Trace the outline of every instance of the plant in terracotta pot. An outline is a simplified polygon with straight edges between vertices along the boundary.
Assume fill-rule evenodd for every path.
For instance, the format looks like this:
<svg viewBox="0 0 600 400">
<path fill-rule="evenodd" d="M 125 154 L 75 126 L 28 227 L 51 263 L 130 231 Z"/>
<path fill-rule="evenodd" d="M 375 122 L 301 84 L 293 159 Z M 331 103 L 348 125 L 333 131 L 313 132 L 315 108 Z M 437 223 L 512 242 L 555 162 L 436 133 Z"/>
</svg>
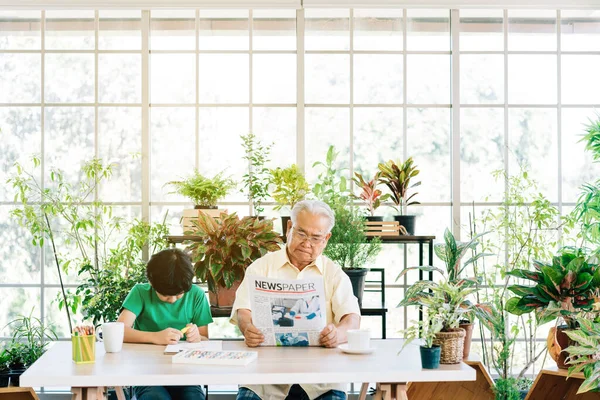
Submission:
<svg viewBox="0 0 600 400">
<path fill-rule="evenodd" d="M 259 216 L 264 210 L 263 202 L 269 197 L 268 187 L 272 178 L 266 165 L 269 161 L 270 150 L 274 144 L 264 145 L 252 132 L 247 135 L 241 136 L 244 153 L 243 159 L 247 162 L 248 167 L 248 171 L 242 178 L 243 190 L 252 204 L 253 211 L 253 215 Z"/>
<path fill-rule="evenodd" d="M 535 271 L 516 269 L 508 272 L 509 275 L 534 282 L 534 286 L 514 285 L 508 287 L 516 296 L 509 299 L 506 304 L 506 310 L 511 313 L 517 315 L 525 314 L 534 311 L 539 325 L 549 322 L 562 319 L 565 324 L 551 329 L 548 341 L 552 348 L 559 349 L 551 354 L 556 357 L 558 368 L 567 368 L 565 361 L 568 355 L 564 350 L 569 344 L 568 336 L 563 331 L 577 328 L 576 314 L 580 312 L 591 312 L 594 308 L 594 300 L 598 297 L 600 289 L 600 269 L 597 264 L 591 262 L 587 250 L 571 247 L 563 247 L 550 263 L 538 261 L 534 262 Z"/>
<path fill-rule="evenodd" d="M 191 230 L 184 233 L 202 237 L 203 241 L 195 241 L 187 244 L 187 248 L 191 254 L 198 280 L 208 283 L 209 297 L 212 305 L 218 307 L 231 307 L 235 296 L 235 291 L 243 278 L 247 267 L 255 260 L 261 257 L 270 251 L 280 250 L 281 237 L 273 229 L 272 220 L 260 220 L 253 218 L 245 217 L 241 219 L 233 212 L 232 214 L 223 214 L 217 219 L 201 214 L 196 221 L 192 222 L 193 226 Z"/>
<path fill-rule="evenodd" d="M 409 190 L 421 184 L 420 180 L 414 183 L 413 179 L 420 173 L 415 164 L 411 156 L 405 162 L 398 164 L 391 159 L 385 163 L 379 163 L 378 168 L 381 174 L 378 181 L 385 184 L 390 190 L 392 200 L 399 214 L 394 217 L 405 228 L 409 235 L 414 235 L 415 229 L 415 215 L 404 215 L 408 206 L 420 203 L 412 199 L 419 193 L 408 194 Z"/>
<path fill-rule="evenodd" d="M 364 289 L 366 275 L 370 269 L 364 267 L 377 256 L 381 249 L 381 240 L 376 237 L 368 241 L 365 232 L 365 222 L 364 217 L 360 215 L 357 209 L 348 204 L 344 206 L 338 204 L 333 210 L 335 214 L 335 224 L 331 231 L 331 235 L 323 254 L 339 265 L 350 278 L 353 288 L 354 295 L 358 298 L 360 306 L 362 303 L 362 297 Z"/>
<path fill-rule="evenodd" d="M 369 215 L 366 217 L 368 221 L 383 221 L 383 217 L 379 216 L 375 216 L 375 210 L 380 207 L 381 203 L 389 199 L 391 194 L 382 194 L 382 191 L 377 187 L 381 173 L 377 172 L 373 178 L 367 181 L 363 177 L 360 173 L 356 172 L 353 180 L 360 192 L 358 195 L 353 195 L 353 198 L 361 200 L 366 204 Z"/>
<path fill-rule="evenodd" d="M 286 168 L 278 168 L 270 170 L 271 176 L 271 195 L 277 204 L 273 209 L 280 210 L 286 206 L 291 210 L 295 204 L 304 199 L 310 191 L 310 187 L 302 173 L 296 164 L 293 164 Z M 282 234 L 285 240 L 288 228 L 290 216 L 282 216 Z"/>
</svg>

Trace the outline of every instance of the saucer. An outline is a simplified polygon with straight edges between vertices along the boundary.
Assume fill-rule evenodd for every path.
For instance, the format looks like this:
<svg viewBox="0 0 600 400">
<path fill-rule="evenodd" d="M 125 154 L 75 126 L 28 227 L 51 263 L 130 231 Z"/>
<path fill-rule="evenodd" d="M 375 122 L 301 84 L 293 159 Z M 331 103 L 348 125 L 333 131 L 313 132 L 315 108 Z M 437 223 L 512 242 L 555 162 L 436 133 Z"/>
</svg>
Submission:
<svg viewBox="0 0 600 400">
<path fill-rule="evenodd" d="M 376 349 L 373 347 L 366 349 L 352 349 L 348 348 L 348 344 L 346 342 L 345 344 L 341 344 L 337 347 L 342 350 L 342 352 L 350 354 L 369 354 L 371 353 Z"/>
</svg>

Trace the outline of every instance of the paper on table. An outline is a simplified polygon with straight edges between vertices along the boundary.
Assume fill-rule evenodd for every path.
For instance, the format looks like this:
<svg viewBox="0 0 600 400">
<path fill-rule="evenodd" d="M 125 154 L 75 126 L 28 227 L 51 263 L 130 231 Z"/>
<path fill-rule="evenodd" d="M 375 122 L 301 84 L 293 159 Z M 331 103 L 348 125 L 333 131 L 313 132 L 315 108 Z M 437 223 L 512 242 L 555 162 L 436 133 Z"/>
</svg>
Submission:
<svg viewBox="0 0 600 400">
<path fill-rule="evenodd" d="M 208 340 L 194 343 L 184 342 L 173 345 L 167 345 L 164 350 L 164 354 L 176 354 L 181 351 L 193 349 L 212 350 L 222 350 L 222 341 Z"/>
</svg>

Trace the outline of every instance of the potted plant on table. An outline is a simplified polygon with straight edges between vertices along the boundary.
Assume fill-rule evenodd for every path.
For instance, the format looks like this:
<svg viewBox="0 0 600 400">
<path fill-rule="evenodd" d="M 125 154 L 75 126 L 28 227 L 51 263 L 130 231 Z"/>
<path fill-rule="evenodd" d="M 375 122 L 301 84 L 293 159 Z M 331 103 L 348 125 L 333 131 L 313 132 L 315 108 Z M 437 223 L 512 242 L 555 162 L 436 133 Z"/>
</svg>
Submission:
<svg viewBox="0 0 600 400">
<path fill-rule="evenodd" d="M 435 369 L 439 368 L 441 356 L 441 346 L 438 344 L 434 344 L 437 335 L 443 327 L 443 322 L 437 315 L 427 312 L 424 316 L 424 320 L 414 324 L 404 331 L 405 336 L 403 345 L 399 353 L 414 340 L 420 337 L 422 340 L 420 347 L 421 364 L 423 369 Z"/>
<path fill-rule="evenodd" d="M 269 161 L 269 155 L 273 144 L 267 145 L 263 145 L 252 132 L 240 138 L 243 140 L 244 155 L 243 159 L 248 163 L 248 171 L 242 178 L 243 189 L 247 195 L 252 205 L 253 214 L 259 217 L 264 210 L 263 203 L 269 196 L 268 187 L 270 183 L 270 176 L 269 169 L 265 166 Z"/>
<path fill-rule="evenodd" d="M 270 170 L 271 176 L 271 195 L 277 204 L 273 209 L 280 210 L 286 206 L 291 210 L 295 204 L 304 199 L 309 192 L 310 188 L 304 176 L 296 164 L 293 164 L 286 168 L 278 168 Z M 282 216 L 282 234 L 285 240 L 288 228 L 290 216 Z"/>
<path fill-rule="evenodd" d="M 232 179 L 223 176 L 223 172 L 219 173 L 212 177 L 206 177 L 195 170 L 193 174 L 180 181 L 170 181 L 165 185 L 170 185 L 175 188 L 174 192 L 190 199 L 194 205 L 194 210 L 184 209 L 182 216 L 182 224 L 184 229 L 189 227 L 192 221 L 202 213 L 217 217 L 222 213 L 227 211 L 217 210 L 217 202 L 225 197 L 236 185 Z"/>
<path fill-rule="evenodd" d="M 506 304 L 506 311 L 516 315 L 521 315 L 534 311 L 539 325 L 560 319 L 566 324 L 551 328 L 548 338 L 548 343 L 553 351 L 550 352 L 560 368 L 567 368 L 565 361 L 568 355 L 565 351 L 569 344 L 569 337 L 564 331 L 578 329 L 576 318 L 578 312 L 591 312 L 594 308 L 594 301 L 598 297 L 600 288 L 600 268 L 590 260 L 585 249 L 570 247 L 563 247 L 550 263 L 534 261 L 535 271 L 516 269 L 508 272 L 509 275 L 534 282 L 534 286 L 514 285 L 507 288 L 516 295 L 508 300 Z"/>
<path fill-rule="evenodd" d="M 200 236 L 200 240 L 186 243 L 194 264 L 196 275 L 201 281 L 208 283 L 209 297 L 212 306 L 221 308 L 232 306 L 235 298 L 235 292 L 244 276 L 246 268 L 255 260 L 261 257 L 270 251 L 280 250 L 281 237 L 273 229 L 273 224 L 271 220 L 262 220 L 246 217 L 241 219 L 234 213 L 228 215 L 223 213 L 220 218 L 216 219 L 203 214 L 198 215 L 198 221 L 192 221 L 193 227 L 186 234 Z"/>
<path fill-rule="evenodd" d="M 393 218 L 401 224 L 405 228 L 409 235 L 414 235 L 415 229 L 415 215 L 404 215 L 408 206 L 421 203 L 412 200 L 417 193 L 408 194 L 409 189 L 413 188 L 420 185 L 420 181 L 411 184 L 411 181 L 420 173 L 415 164 L 411 156 L 404 162 L 397 165 L 392 159 L 385 163 L 379 163 L 378 168 L 380 172 L 379 182 L 384 184 L 389 188 L 396 210 L 400 213 Z"/>
</svg>

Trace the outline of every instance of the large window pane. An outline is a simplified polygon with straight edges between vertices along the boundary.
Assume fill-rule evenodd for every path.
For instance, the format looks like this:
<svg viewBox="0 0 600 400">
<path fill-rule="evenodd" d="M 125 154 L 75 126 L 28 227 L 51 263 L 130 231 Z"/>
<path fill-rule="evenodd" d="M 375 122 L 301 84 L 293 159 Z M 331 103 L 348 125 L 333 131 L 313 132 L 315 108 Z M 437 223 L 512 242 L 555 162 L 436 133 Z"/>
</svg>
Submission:
<svg viewBox="0 0 600 400">
<path fill-rule="evenodd" d="M 41 90 L 41 56 L 38 54 L 29 54 L 8 53 L 4 54 L 0 54 L 0 103 L 39 103 Z"/>
<path fill-rule="evenodd" d="M 354 55 L 354 103 L 361 104 L 401 104 L 403 101 L 403 55 L 359 54 Z"/>
<path fill-rule="evenodd" d="M 508 100 L 509 104 L 556 104 L 557 100 L 557 75 L 556 73 L 557 63 L 555 55 L 508 55 Z"/>
<path fill-rule="evenodd" d="M 102 50 L 141 50 L 142 37 L 141 36 L 141 10 L 112 10 L 108 11 L 102 10 L 99 13 L 99 30 L 98 34 L 99 40 L 98 47 Z"/>
<path fill-rule="evenodd" d="M 449 51 L 451 42 L 450 37 L 450 11 L 441 9 L 431 9 L 427 10 L 413 9 L 407 9 L 407 50 L 428 51 Z"/>
<path fill-rule="evenodd" d="M 349 19 L 349 9 L 310 9 L 305 9 L 305 50 L 349 50 L 350 46 Z"/>
<path fill-rule="evenodd" d="M 62 50 L 93 50 L 95 46 L 94 10 L 46 10 L 45 31 L 45 48 L 51 50 L 55 49 Z"/>
<path fill-rule="evenodd" d="M 45 325 L 53 329 L 59 338 L 62 337 L 70 337 L 69 325 L 65 308 L 59 309 L 57 300 L 62 299 L 62 293 L 60 288 L 53 287 L 44 289 L 44 297 Z M 83 321 L 83 316 L 80 308 L 78 313 L 74 314 L 69 310 L 71 318 L 73 324 L 81 324 Z M 74 288 L 69 289 L 74 292 Z"/>
<path fill-rule="evenodd" d="M 297 111 L 295 107 L 253 107 L 253 133 L 262 141 L 264 145 L 273 144 L 270 155 L 270 163 L 266 166 L 270 168 L 281 167 L 286 167 L 291 163 L 295 162 L 296 158 L 296 143 L 297 129 L 296 125 L 297 115 Z"/>
<path fill-rule="evenodd" d="M 450 104 L 450 56 L 444 55 L 407 55 L 407 102 L 413 104 Z"/>
<path fill-rule="evenodd" d="M 403 9 L 355 9 L 353 14 L 354 20 L 354 36 L 353 45 L 355 50 L 393 50 L 398 51 L 403 49 Z"/>
<path fill-rule="evenodd" d="M 586 134 L 586 126 L 592 121 L 596 121 L 600 116 L 596 110 L 592 109 L 580 109 L 562 108 L 561 131 L 562 171 L 562 200 L 565 202 L 575 202 L 581 192 L 581 185 L 584 183 L 591 183 L 596 181 L 600 175 L 600 164 L 593 161 L 592 153 L 584 150 L 586 142 L 581 141 L 582 135 Z"/>
<path fill-rule="evenodd" d="M 191 10 L 152 10 L 150 16 L 150 50 L 194 50 L 196 47 L 195 11 Z"/>
<path fill-rule="evenodd" d="M 104 107 L 99 109 L 99 144 L 99 156 L 107 163 L 113 165 L 113 174 L 110 180 L 101 186 L 100 197 L 103 201 L 141 201 L 142 159 L 141 108 L 123 107 Z"/>
<path fill-rule="evenodd" d="M 196 86 L 195 55 L 191 54 L 152 54 L 150 58 L 150 99 L 151 103 L 195 103 L 196 95 Z"/>
<path fill-rule="evenodd" d="M 500 104 L 504 102 L 504 55 L 476 54 L 460 55 L 460 102 L 463 104 Z"/>
<path fill-rule="evenodd" d="M 297 85 L 296 76 L 297 65 L 296 60 L 296 56 L 292 54 L 253 54 L 253 103 L 296 103 L 296 89 Z"/>
<path fill-rule="evenodd" d="M 15 325 L 6 326 L 7 324 L 23 315 L 28 317 L 31 312 L 35 318 L 40 318 L 40 288 L 14 288 L 2 287 L 0 290 L 0 324 L 1 328 L 0 335 L 5 337 L 9 337 L 13 334 Z"/>
<path fill-rule="evenodd" d="M 248 10 L 199 10 L 199 33 L 198 42 L 200 50 L 249 50 L 249 33 Z"/>
<path fill-rule="evenodd" d="M 41 25 L 41 11 L 13 10 L 0 10 L 0 49 L 9 49 L 16 50 L 23 49 L 32 50 L 41 48 L 41 37 L 40 33 Z"/>
<path fill-rule="evenodd" d="M 487 109 L 481 108 L 462 108 L 460 117 L 461 125 L 461 159 L 460 170 L 461 178 L 460 182 L 461 196 L 461 202 L 500 201 L 504 191 L 504 182 L 492 180 L 492 171 L 504 169 L 504 108 Z"/>
<path fill-rule="evenodd" d="M 12 217 L 9 213 L 15 208 L 11 206 L 0 206 L 0 283 L 40 283 L 40 266 L 41 264 L 40 249 L 32 244 L 32 236 L 27 229 L 20 226 L 17 219 Z"/>
<path fill-rule="evenodd" d="M 327 54 L 307 54 L 305 57 L 305 102 L 311 104 L 349 104 L 350 90 L 349 55 Z"/>
<path fill-rule="evenodd" d="M 253 11 L 253 50 L 296 50 L 296 10 L 262 10 L 258 9 Z"/>
<path fill-rule="evenodd" d="M 600 50 L 600 13 L 596 10 L 561 10 L 561 51 L 596 51 Z"/>
<path fill-rule="evenodd" d="M 98 66 L 99 103 L 141 103 L 141 55 L 137 54 L 100 54 L 98 58 L 99 68 Z"/>
<path fill-rule="evenodd" d="M 460 9 L 460 29 L 459 38 L 460 42 L 459 46 L 461 51 L 500 51 L 504 50 L 503 24 L 503 10 L 480 10 Z"/>
<path fill-rule="evenodd" d="M 199 59 L 199 103 L 249 103 L 249 55 L 245 54 L 200 54 Z"/>
<path fill-rule="evenodd" d="M 600 104 L 600 79 L 598 79 L 598 66 L 600 62 L 600 55 L 563 55 L 561 67 L 562 85 L 562 102 L 566 104 Z"/>
<path fill-rule="evenodd" d="M 451 201 L 451 190 L 450 119 L 450 109 L 431 108 L 419 109 L 412 108 L 407 111 L 407 150 L 408 156 L 412 156 L 420 172 L 418 180 L 422 181 L 422 185 L 415 188 L 415 191 L 419 193 L 413 200 L 425 202 Z"/>
<path fill-rule="evenodd" d="M 556 109 L 509 109 L 509 140 L 508 144 L 509 152 L 509 170 L 511 174 L 517 173 L 522 165 L 529 172 L 529 176 L 539 183 L 540 192 L 551 201 L 557 201 L 558 196 L 557 189 L 558 178 L 557 131 L 557 120 Z"/>
<path fill-rule="evenodd" d="M 508 10 L 508 51 L 553 51 L 557 49 L 556 26 L 556 10 Z"/>
<path fill-rule="evenodd" d="M 378 163 L 392 159 L 394 160 L 402 158 L 403 146 L 403 130 L 402 115 L 403 113 L 401 108 L 383 108 L 369 107 L 365 108 L 355 107 L 354 112 L 354 170 L 364 175 L 364 178 L 372 178 L 377 171 Z"/>
<path fill-rule="evenodd" d="M 94 54 L 86 54 L 59 53 L 57 54 L 45 54 L 45 101 L 49 103 L 90 103 L 94 101 Z"/>
<path fill-rule="evenodd" d="M 150 140 L 151 146 L 150 165 L 151 201 L 189 201 L 180 196 L 168 193 L 173 192 L 173 187 L 163 185 L 170 181 L 180 180 L 193 172 L 195 166 L 196 132 L 196 117 L 194 108 L 153 107 L 150 117 Z"/>
</svg>

